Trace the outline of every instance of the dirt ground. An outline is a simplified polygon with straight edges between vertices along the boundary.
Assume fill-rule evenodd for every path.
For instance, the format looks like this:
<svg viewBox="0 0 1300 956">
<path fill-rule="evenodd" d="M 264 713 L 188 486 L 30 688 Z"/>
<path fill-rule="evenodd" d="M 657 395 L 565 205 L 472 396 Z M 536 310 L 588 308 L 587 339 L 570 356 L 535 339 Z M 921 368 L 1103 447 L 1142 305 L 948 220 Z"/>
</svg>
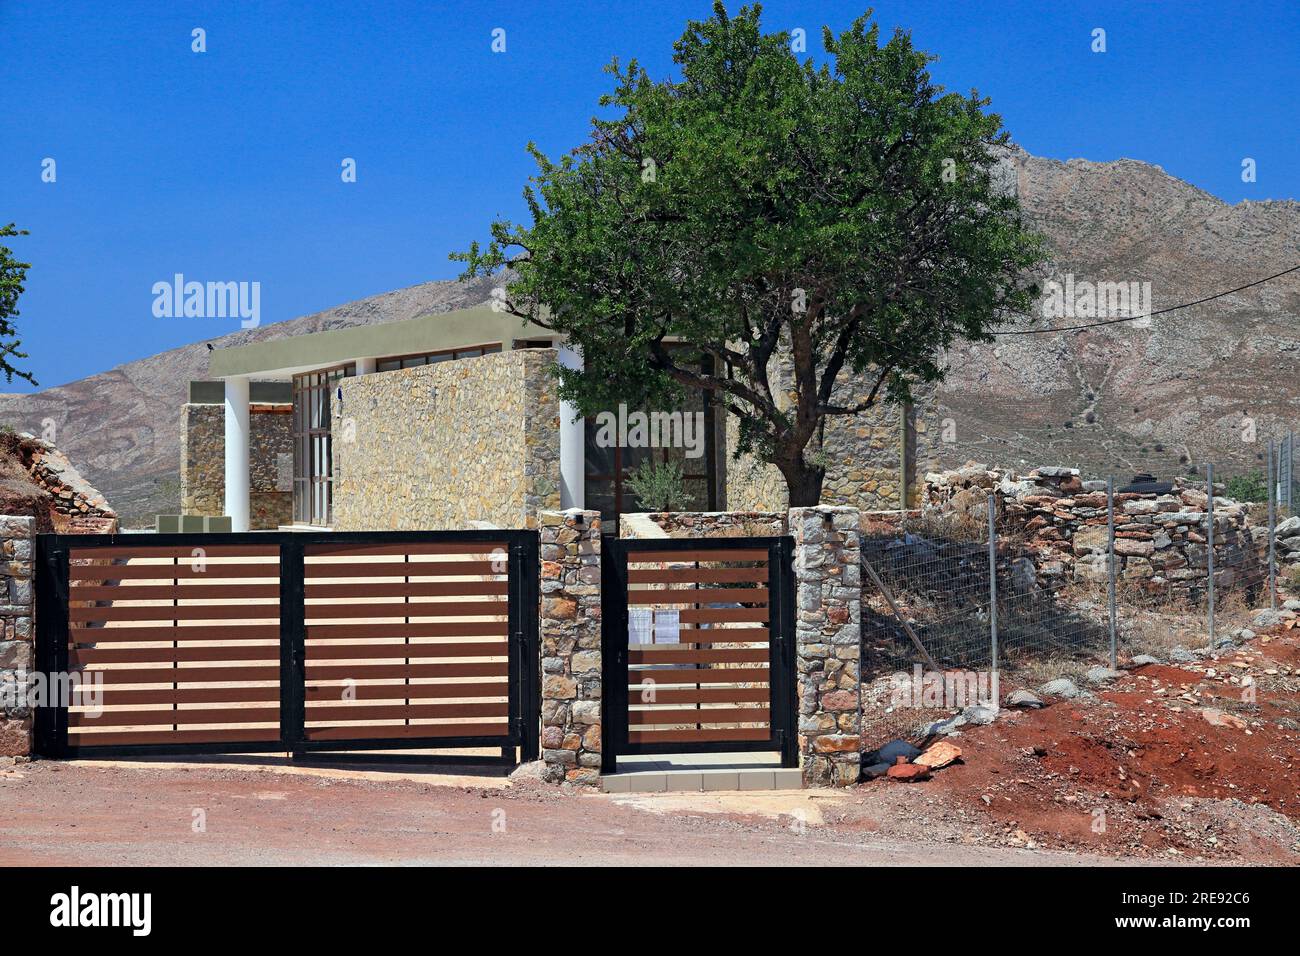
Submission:
<svg viewBox="0 0 1300 956">
<path fill-rule="evenodd" d="M 879 779 L 847 790 L 704 794 L 605 795 L 552 789 L 520 774 L 509 780 L 501 769 L 430 770 L 398 765 L 360 769 L 326 765 L 288 766 L 269 758 L 220 758 L 204 763 L 43 761 L 0 767 L 0 865 L 300 865 L 454 864 L 476 865 L 1075 865 L 1163 863 L 1300 865 L 1300 625 L 1266 630 L 1249 642 L 1191 662 L 1136 667 L 1079 699 L 1050 701 L 1042 710 L 1004 711 L 992 725 L 967 728 L 947 739 L 962 748 L 963 760 L 914 785 Z"/>
<path fill-rule="evenodd" d="M 623 796 L 565 793 L 524 780 L 504 788 L 499 778 L 442 777 L 414 772 L 280 769 L 273 767 L 202 765 L 153 766 L 40 761 L 0 773 L 0 865 L 407 865 L 416 864 L 529 865 L 567 864 L 649 866 L 714 865 L 1082 865 L 1108 862 L 1088 854 L 994 846 L 956 846 L 931 839 L 893 836 L 857 792 L 798 791 L 794 792 Z"/>
<path fill-rule="evenodd" d="M 1268 630 L 1246 644 L 1191 663 L 1140 666 L 1096 689 L 1091 697 L 1050 701 L 1046 709 L 1005 712 L 992 725 L 969 728 L 948 739 L 963 750 L 962 762 L 940 770 L 929 781 L 908 785 L 881 779 L 859 786 L 869 801 L 883 800 L 919 831 L 964 844 L 1027 846 L 1105 854 L 1122 859 L 1179 859 L 1281 865 L 1300 865 L 1300 626 Z"/>
</svg>

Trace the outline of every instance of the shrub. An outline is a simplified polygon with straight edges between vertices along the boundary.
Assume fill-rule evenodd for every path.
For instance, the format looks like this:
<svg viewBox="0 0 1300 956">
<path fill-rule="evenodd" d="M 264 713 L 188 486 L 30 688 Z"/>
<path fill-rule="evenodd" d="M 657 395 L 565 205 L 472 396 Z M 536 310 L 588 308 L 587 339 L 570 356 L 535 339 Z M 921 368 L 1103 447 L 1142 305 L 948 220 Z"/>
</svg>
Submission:
<svg viewBox="0 0 1300 956">
<path fill-rule="evenodd" d="M 645 461 L 625 479 L 625 484 L 634 494 L 642 507 L 650 511 L 663 512 L 681 510 L 688 501 L 681 467 L 676 461 L 663 462 Z"/>
<path fill-rule="evenodd" d="M 1267 482 L 1262 471 L 1258 471 L 1243 475 L 1235 476 L 1225 481 L 1224 492 L 1227 497 L 1240 502 L 1249 502 L 1262 503 L 1268 501 L 1268 491 Z"/>
</svg>

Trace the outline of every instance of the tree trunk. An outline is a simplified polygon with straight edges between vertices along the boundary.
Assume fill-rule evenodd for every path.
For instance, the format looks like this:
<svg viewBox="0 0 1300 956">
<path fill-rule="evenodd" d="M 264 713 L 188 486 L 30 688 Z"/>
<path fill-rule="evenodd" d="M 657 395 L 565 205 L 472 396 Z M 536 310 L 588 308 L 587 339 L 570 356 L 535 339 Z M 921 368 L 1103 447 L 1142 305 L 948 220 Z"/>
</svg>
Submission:
<svg viewBox="0 0 1300 956">
<path fill-rule="evenodd" d="M 820 503 L 820 497 L 825 474 L 825 468 L 812 466 L 805 462 L 802 455 L 798 455 L 795 459 L 776 463 L 787 483 L 789 508 L 814 506 Z"/>
</svg>

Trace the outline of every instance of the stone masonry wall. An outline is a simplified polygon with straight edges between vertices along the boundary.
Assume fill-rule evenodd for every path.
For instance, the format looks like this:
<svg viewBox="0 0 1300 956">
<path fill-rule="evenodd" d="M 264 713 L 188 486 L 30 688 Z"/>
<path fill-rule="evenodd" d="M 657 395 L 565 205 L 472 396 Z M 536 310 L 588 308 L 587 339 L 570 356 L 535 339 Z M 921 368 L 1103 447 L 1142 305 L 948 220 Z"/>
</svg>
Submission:
<svg viewBox="0 0 1300 956">
<path fill-rule="evenodd" d="M 648 513 L 644 516 L 669 538 L 756 537 L 786 534 L 786 514 L 779 512 L 759 512 L 733 511 L 729 512 L 686 512 Z M 635 523 L 627 520 L 629 516 L 624 514 L 620 521 L 620 537 L 635 537 Z"/>
<path fill-rule="evenodd" d="M 861 573 L 860 568 L 860 514 L 857 508 L 820 506 L 790 510 L 789 523 L 794 540 L 794 573 L 796 588 L 796 644 L 799 748 L 805 786 L 848 786 L 857 782 L 860 769 L 861 719 L 859 694 Z"/>
<path fill-rule="evenodd" d="M 600 512 L 574 509 L 563 512 L 545 511 L 540 514 L 541 604 L 540 630 L 542 683 L 542 746 L 543 777 L 547 782 L 595 785 L 599 780 L 602 749 L 601 701 L 602 697 Z"/>
<path fill-rule="evenodd" d="M 911 493 L 915 494 L 918 436 L 924 446 L 928 424 L 917 420 L 910 407 L 881 400 L 868 411 L 854 416 L 828 416 L 822 449 L 827 469 L 820 503 L 870 509 L 898 509 L 906 506 L 901 490 L 903 470 L 906 463 Z M 784 511 L 789 505 L 784 479 L 775 467 L 755 460 L 751 455 L 734 456 L 740 434 L 736 417 L 728 415 L 726 425 L 726 507 L 733 510 Z M 853 377 L 851 371 L 838 385 L 832 399 L 839 404 L 851 404 L 865 399 L 873 382 L 868 376 Z M 794 402 L 790 393 L 791 372 L 786 362 L 775 364 L 773 383 L 779 383 L 778 401 L 787 406 Z M 922 387 L 919 394 L 929 394 Z"/>
<path fill-rule="evenodd" d="M 291 405 L 257 405 L 250 408 L 250 528 L 255 529 L 272 529 L 292 523 L 292 485 L 281 480 L 286 471 L 291 481 L 293 446 Z M 187 515 L 216 516 L 224 515 L 225 435 L 224 405 L 188 403 L 182 406 L 181 453 L 181 513 Z"/>
<path fill-rule="evenodd" d="M 505 528 L 536 527 L 538 512 L 560 507 L 559 402 L 554 379 L 547 368 L 556 360 L 555 350 L 527 349 L 345 379 L 341 384 L 343 400 L 333 402 L 334 494 L 334 529 L 341 530 L 447 529 L 468 527 L 471 521 L 487 521 Z"/>
<path fill-rule="evenodd" d="M 1077 469 L 1040 468 L 1022 476 L 972 463 L 963 469 L 926 475 L 926 508 L 972 515 L 972 519 L 983 522 L 988 494 L 995 494 L 1000 533 L 1023 533 L 1041 583 L 1052 586 L 1065 581 L 1106 582 L 1108 541 L 1105 482 L 1081 482 Z M 1177 481 L 1169 494 L 1115 494 L 1116 555 L 1119 581 L 1152 593 L 1198 598 L 1205 589 L 1207 572 L 1206 491 Z M 1230 588 L 1244 580 L 1259 580 L 1258 558 L 1247 505 L 1215 495 L 1215 529 L 1216 586 Z"/>
<path fill-rule="evenodd" d="M 32 574 L 35 519 L 30 517 L 1 516 L 0 522 L 0 669 L 0 700 L 6 703 L 0 710 L 0 762 L 29 757 L 32 743 L 32 714 L 19 699 L 15 685 L 25 683 L 34 663 L 33 596 Z"/>
</svg>

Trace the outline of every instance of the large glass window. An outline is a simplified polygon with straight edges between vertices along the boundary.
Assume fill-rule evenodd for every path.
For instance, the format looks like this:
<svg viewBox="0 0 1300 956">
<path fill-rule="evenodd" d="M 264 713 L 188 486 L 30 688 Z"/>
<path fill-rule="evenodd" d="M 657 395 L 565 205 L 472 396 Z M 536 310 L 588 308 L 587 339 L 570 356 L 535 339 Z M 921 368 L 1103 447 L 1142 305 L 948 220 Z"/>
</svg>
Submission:
<svg viewBox="0 0 1300 956">
<path fill-rule="evenodd" d="M 695 511 L 712 511 L 717 509 L 717 491 L 713 407 L 706 393 L 692 391 L 680 411 L 685 415 L 698 415 L 697 421 L 703 424 L 703 435 L 697 437 L 703 453 L 691 458 L 686 448 L 669 442 L 661 434 L 659 447 L 631 447 L 627 444 L 612 443 L 605 445 L 599 439 L 601 430 L 595 418 L 587 418 L 585 426 L 585 507 L 602 513 L 602 530 L 608 534 L 618 534 L 618 515 L 647 511 L 626 483 L 626 479 L 644 462 L 651 460 L 664 463 L 675 461 L 681 466 L 687 499 L 682 510 Z"/>
<path fill-rule="evenodd" d="M 500 343 L 402 356 L 390 357 L 376 360 L 376 371 L 383 372 L 415 367 L 446 361 L 478 357 L 499 352 L 503 349 Z"/>
<path fill-rule="evenodd" d="M 332 456 L 331 413 L 334 390 L 341 378 L 355 376 L 355 365 L 349 364 L 331 369 L 294 376 L 293 386 L 294 486 L 293 490 L 294 522 L 301 524 L 328 527 L 332 519 Z"/>
</svg>

